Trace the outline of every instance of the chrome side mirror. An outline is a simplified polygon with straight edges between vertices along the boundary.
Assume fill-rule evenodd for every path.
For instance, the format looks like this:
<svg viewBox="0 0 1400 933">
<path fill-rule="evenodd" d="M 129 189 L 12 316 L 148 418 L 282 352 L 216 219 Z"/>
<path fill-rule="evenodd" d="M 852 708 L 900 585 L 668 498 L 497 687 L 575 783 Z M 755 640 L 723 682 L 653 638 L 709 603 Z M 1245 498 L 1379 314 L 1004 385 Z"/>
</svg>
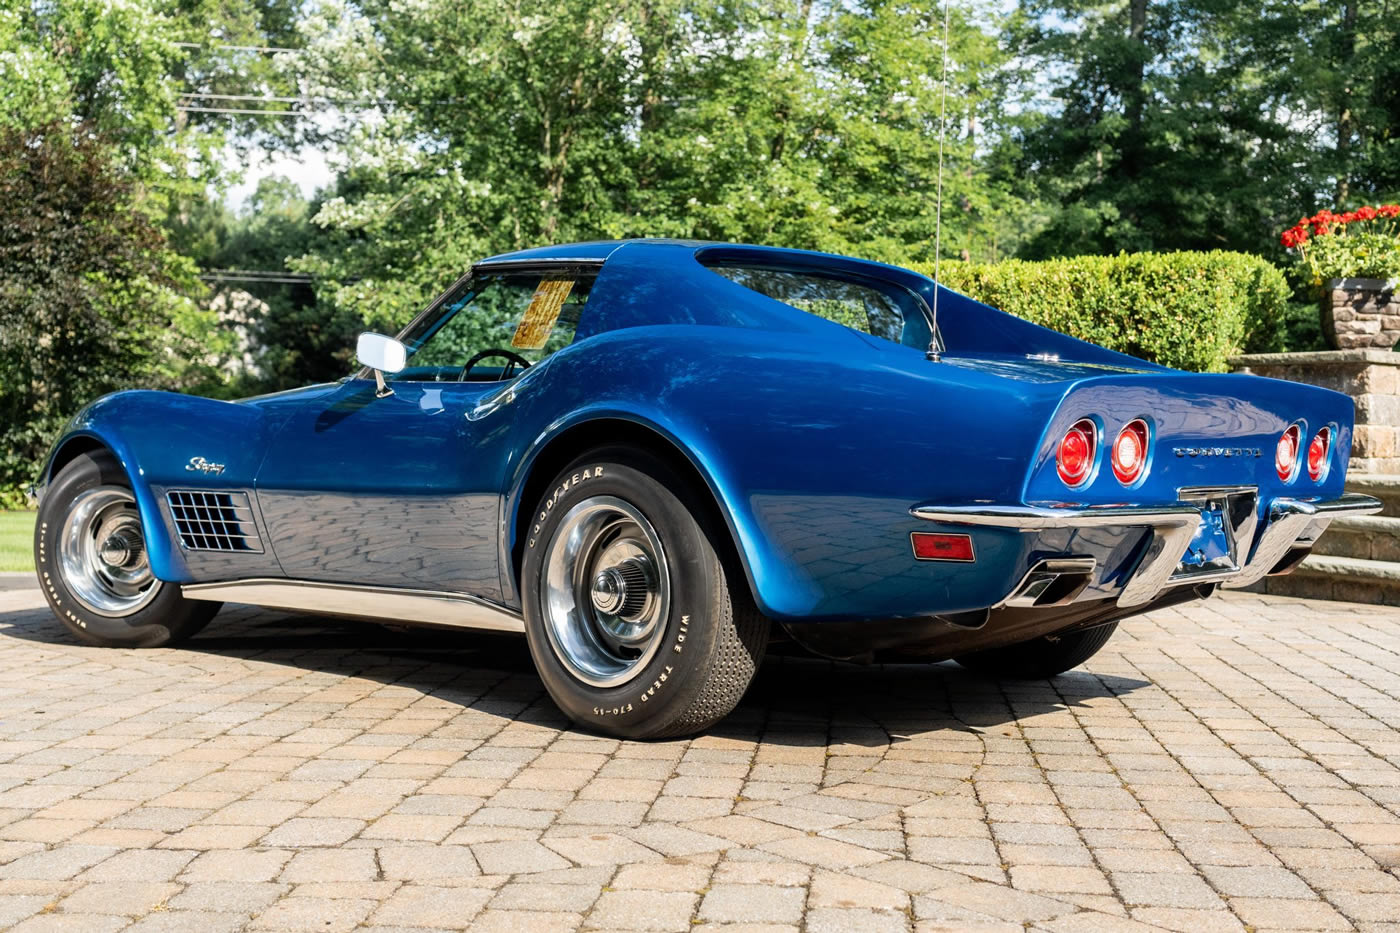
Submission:
<svg viewBox="0 0 1400 933">
<path fill-rule="evenodd" d="M 394 374 L 404 370 L 407 360 L 407 349 L 399 340 L 378 333 L 366 332 L 360 334 L 357 341 L 356 358 L 359 363 L 374 370 L 377 385 L 376 396 L 381 398 L 394 394 L 383 379 L 385 373 Z"/>
</svg>

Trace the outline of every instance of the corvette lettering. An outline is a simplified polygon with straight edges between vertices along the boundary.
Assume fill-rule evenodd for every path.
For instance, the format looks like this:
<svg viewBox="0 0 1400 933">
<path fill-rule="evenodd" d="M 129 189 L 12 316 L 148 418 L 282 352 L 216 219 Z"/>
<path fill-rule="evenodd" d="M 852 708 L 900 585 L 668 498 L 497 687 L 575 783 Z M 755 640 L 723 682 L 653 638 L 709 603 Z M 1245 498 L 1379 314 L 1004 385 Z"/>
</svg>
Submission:
<svg viewBox="0 0 1400 933">
<path fill-rule="evenodd" d="M 1173 447 L 1173 453 L 1178 457 L 1228 457 L 1257 458 L 1262 457 L 1262 448 L 1232 447 Z"/>
</svg>

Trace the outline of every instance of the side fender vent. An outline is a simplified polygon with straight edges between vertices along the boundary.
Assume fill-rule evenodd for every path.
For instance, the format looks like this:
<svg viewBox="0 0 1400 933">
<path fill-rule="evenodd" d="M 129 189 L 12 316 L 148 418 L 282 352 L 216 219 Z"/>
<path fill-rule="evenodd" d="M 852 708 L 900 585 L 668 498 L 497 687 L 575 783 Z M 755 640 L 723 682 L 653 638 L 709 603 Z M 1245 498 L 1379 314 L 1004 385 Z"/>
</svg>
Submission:
<svg viewBox="0 0 1400 933">
<path fill-rule="evenodd" d="M 167 499 L 181 546 L 187 550 L 208 551 L 226 551 L 262 553 L 264 549 L 258 533 L 247 494 L 242 492 L 224 492 L 181 490 L 172 490 L 167 493 Z"/>
</svg>

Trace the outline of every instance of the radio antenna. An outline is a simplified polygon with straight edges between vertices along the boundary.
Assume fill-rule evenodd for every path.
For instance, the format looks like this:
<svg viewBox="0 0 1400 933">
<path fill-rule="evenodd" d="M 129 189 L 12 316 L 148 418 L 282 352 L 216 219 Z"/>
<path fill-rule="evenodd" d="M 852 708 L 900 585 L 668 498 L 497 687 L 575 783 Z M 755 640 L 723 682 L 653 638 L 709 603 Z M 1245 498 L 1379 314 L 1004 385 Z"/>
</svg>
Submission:
<svg viewBox="0 0 1400 933">
<path fill-rule="evenodd" d="M 941 288 L 939 277 L 939 267 L 941 255 L 941 223 L 944 147 L 946 132 L 946 97 L 948 77 L 948 49 L 950 0 L 944 0 L 944 23 L 942 53 L 942 77 L 940 93 L 938 161 L 937 178 L 934 274 L 935 288 L 932 307 L 932 329 L 927 357 L 931 361 L 937 362 L 941 360 L 937 322 L 939 295 Z"/>
</svg>

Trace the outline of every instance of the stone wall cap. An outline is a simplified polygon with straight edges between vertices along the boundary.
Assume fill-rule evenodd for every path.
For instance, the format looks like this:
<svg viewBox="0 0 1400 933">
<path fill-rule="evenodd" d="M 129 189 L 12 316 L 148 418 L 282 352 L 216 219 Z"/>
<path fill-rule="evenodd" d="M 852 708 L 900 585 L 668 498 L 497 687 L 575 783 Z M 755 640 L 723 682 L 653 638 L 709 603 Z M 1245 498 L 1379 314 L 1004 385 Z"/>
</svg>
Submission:
<svg viewBox="0 0 1400 933">
<path fill-rule="evenodd" d="M 1328 280 L 1325 284 L 1326 290 L 1353 290 L 1376 291 L 1394 291 L 1399 280 L 1393 279 L 1385 280 L 1365 278 L 1339 278 Z"/>
<path fill-rule="evenodd" d="M 1278 353 L 1247 354 L 1233 357 L 1228 361 L 1234 366 L 1345 364 L 1375 364 L 1400 366 L 1400 352 L 1376 348 L 1363 348 L 1346 350 Z"/>
<path fill-rule="evenodd" d="M 1400 492 L 1400 475 L 1370 472 L 1349 472 L 1346 478 L 1346 487 L 1349 491 L 1354 490 L 1362 491 L 1384 487 L 1387 492 Z"/>
</svg>

